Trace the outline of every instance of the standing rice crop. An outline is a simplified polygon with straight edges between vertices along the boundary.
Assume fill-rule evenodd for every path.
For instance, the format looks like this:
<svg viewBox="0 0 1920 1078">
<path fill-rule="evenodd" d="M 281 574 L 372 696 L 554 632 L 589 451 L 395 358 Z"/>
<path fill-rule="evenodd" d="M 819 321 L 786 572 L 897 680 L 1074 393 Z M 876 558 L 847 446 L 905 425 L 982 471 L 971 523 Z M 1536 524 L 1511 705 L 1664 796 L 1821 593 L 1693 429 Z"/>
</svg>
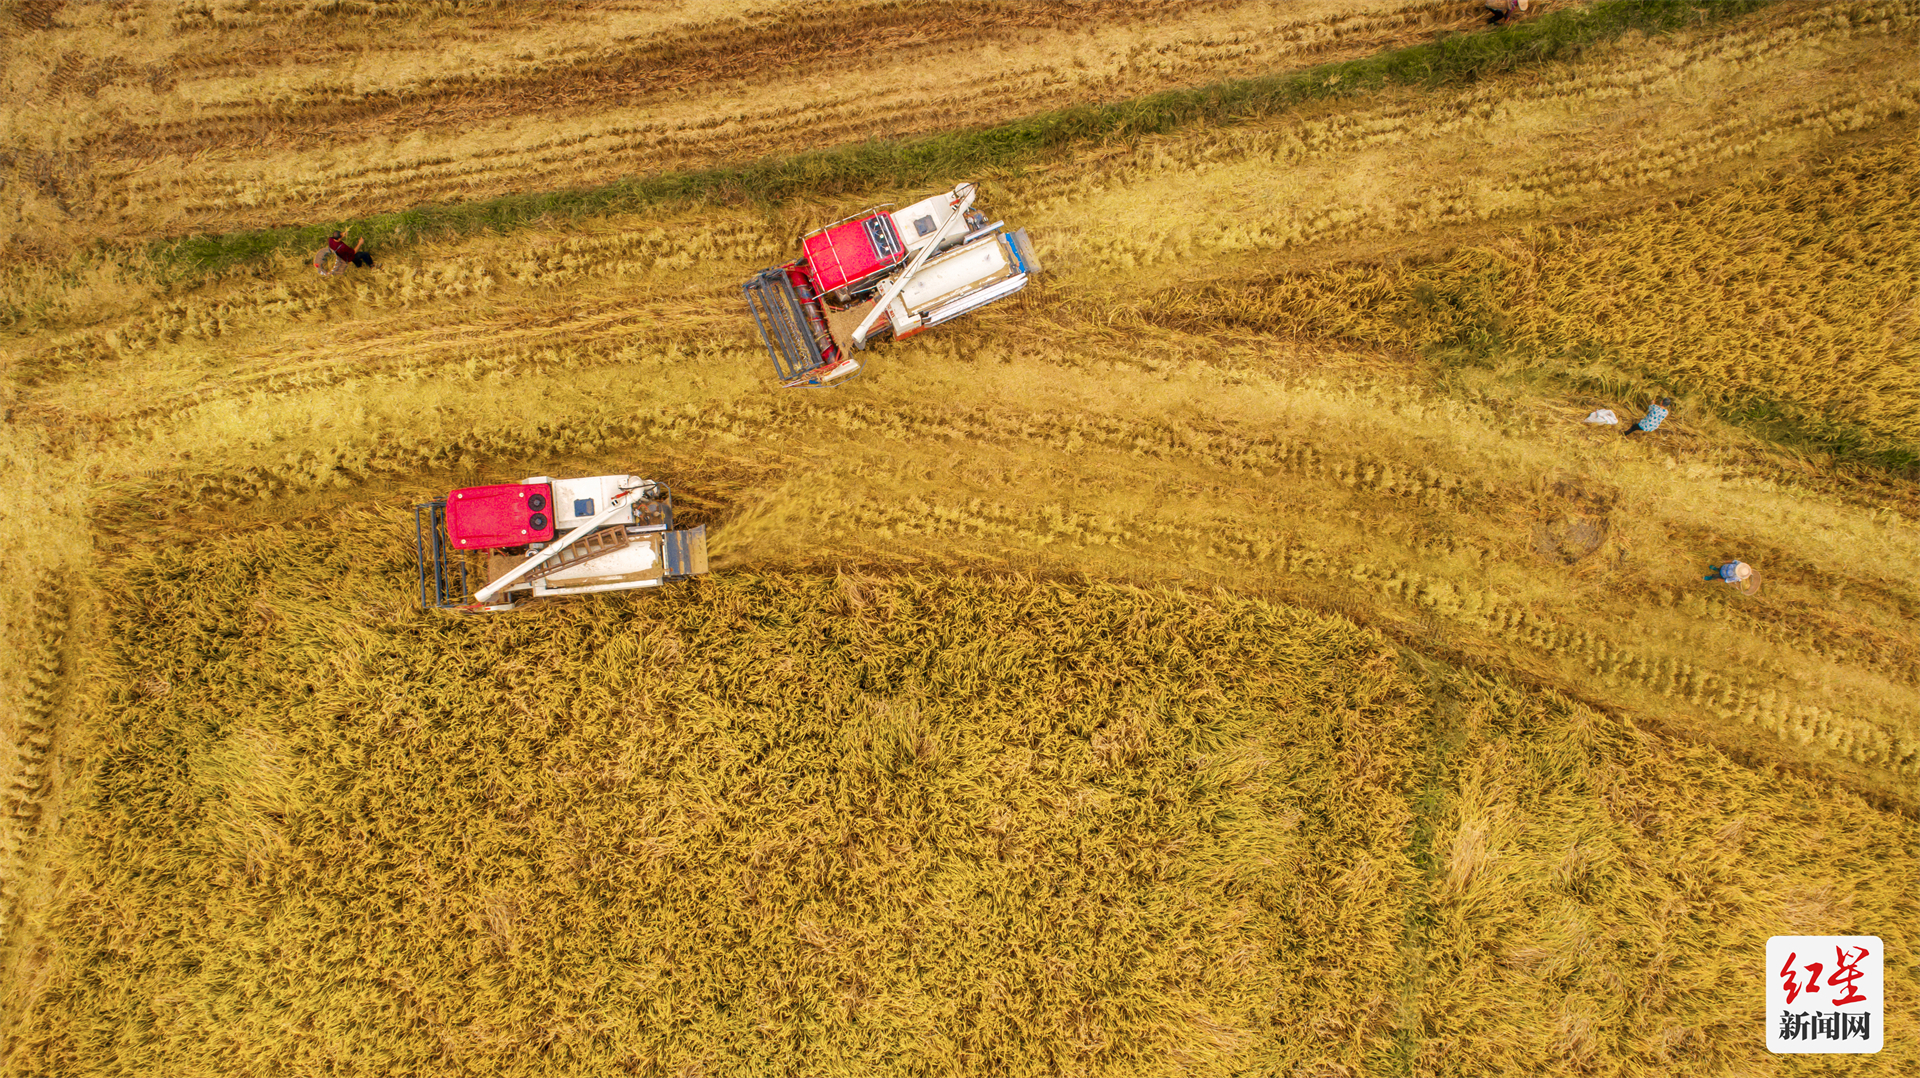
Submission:
<svg viewBox="0 0 1920 1078">
<path fill-rule="evenodd" d="M 488 621 L 406 613 L 409 572 L 393 515 L 356 514 L 335 527 L 237 537 L 197 551 L 146 554 L 110 580 L 106 692 L 84 753 L 98 762 L 58 851 L 69 883 L 55 916 L 56 972 L 11 1039 L 11 1065 L 28 1071 L 596 1073 L 750 1069 L 1120 1073 L 1374 1066 L 1389 1053 L 1409 862 L 1403 846 L 1418 701 L 1377 636 L 1258 604 L 1107 587 L 731 575 L 639 599 L 614 599 Z"/>
</svg>

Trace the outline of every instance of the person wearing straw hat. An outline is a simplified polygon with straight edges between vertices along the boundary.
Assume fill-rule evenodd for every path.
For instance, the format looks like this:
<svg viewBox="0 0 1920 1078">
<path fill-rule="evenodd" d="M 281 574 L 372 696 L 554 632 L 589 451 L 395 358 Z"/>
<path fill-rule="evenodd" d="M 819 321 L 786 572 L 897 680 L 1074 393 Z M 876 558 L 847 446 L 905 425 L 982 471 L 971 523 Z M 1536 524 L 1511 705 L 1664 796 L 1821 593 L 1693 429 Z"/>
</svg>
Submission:
<svg viewBox="0 0 1920 1078">
<path fill-rule="evenodd" d="M 1760 583 L 1758 576 L 1749 564 L 1737 560 L 1710 567 L 1709 573 L 1703 577 L 1703 581 L 1719 581 L 1733 585 L 1746 594 L 1754 594 L 1758 592 Z"/>
</svg>

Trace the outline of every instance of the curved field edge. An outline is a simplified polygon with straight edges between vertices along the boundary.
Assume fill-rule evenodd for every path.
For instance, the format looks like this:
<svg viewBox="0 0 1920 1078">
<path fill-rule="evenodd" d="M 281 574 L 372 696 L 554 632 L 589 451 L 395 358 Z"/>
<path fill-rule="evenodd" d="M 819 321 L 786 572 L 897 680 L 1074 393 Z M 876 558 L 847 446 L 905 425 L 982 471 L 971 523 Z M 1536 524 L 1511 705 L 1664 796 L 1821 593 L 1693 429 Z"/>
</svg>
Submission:
<svg viewBox="0 0 1920 1078">
<path fill-rule="evenodd" d="M 1459 35 L 1370 57 L 1320 65 L 1298 72 L 1158 93 L 1115 104 L 1074 107 L 987 128 L 902 140 L 878 140 L 729 167 L 643 177 L 592 189 L 506 196 L 474 203 L 427 206 L 357 219 L 356 230 L 378 248 L 399 249 L 423 237 L 446 237 L 508 230 L 547 218 L 628 212 L 663 203 L 775 202 L 805 195 L 834 195 L 889 186 L 918 186 L 1039 165 L 1079 146 L 1136 139 L 1196 124 L 1229 125 L 1279 114 L 1308 101 L 1352 97 L 1390 86 L 1436 87 L 1571 58 L 1592 45 L 1632 33 L 1657 34 L 1740 17 L 1767 5 L 1767 0 L 1733 0 L 1700 8 L 1681 0 L 1602 0 L 1593 4 L 1550 12 L 1534 20 L 1488 32 Z M 289 250 L 315 248 L 336 225 L 327 223 L 157 241 L 143 252 L 155 275 L 168 280 L 193 280 Z M 82 260 L 75 273 L 92 260 L 125 258 L 117 246 L 103 245 Z"/>
<path fill-rule="evenodd" d="M 1702 203 L 1404 268 L 1336 267 L 1288 286 L 1376 323 L 1388 340 L 1432 350 L 1429 361 L 1295 342 L 1290 327 L 1227 297 L 1212 312 L 1238 324 L 1169 332 L 1046 282 L 1023 300 L 876 359 L 857 396 L 769 395 L 743 319 L 711 301 L 710 279 L 778 247 L 769 229 L 720 214 L 682 230 L 640 227 L 450 257 L 349 282 L 310 280 L 187 300 L 84 338 L 34 368 L 56 457 L 84 448 L 90 490 L 103 544 L 179 541 L 299 510 L 335 487 L 362 498 L 464 484 L 476 470 L 501 481 L 562 467 L 661 469 L 742 564 L 775 567 L 882 558 L 894 564 L 1016 564 L 1040 551 L 1139 584 L 1192 575 L 1234 588 L 1274 588 L 1296 601 L 1335 588 L 1499 671 L 1524 671 L 1747 758 L 1827 766 L 1872 796 L 1910 800 L 1916 741 L 1908 702 L 1920 672 L 1908 579 L 1914 490 L 1894 482 L 1841 487 L 1838 475 L 1736 444 L 1689 392 L 1659 440 L 1623 442 L 1577 423 L 1594 406 L 1628 409 L 1641 389 L 1674 391 L 1668 363 L 1642 349 L 1640 377 L 1594 402 L 1516 378 L 1511 356 L 1489 370 L 1447 356 L 1488 311 L 1556 332 L 1588 311 L 1545 294 L 1539 281 L 1581 276 L 1592 250 L 1645 248 L 1640 232 L 1680 233 L 1711 263 L 1724 232 L 1785 238 L 1823 226 L 1838 247 L 1891 247 L 1912 213 L 1881 222 L 1848 175 L 1895 180 L 1911 167 L 1877 149 L 1843 156 L 1796 186 L 1808 206 L 1780 221 L 1777 184 L 1742 185 Z M 1879 306 L 1784 283 L 1779 265 L 1736 270 L 1726 292 L 1817 327 L 1832 300 L 1871 355 Z M 1684 579 L 1691 564 L 1735 550 L 1774 576 L 1765 602 L 1740 603 Z M 1521 303 L 1468 304 L 1437 285 L 1511 263 Z M 1097 238 L 1067 247 L 1075 262 L 1106 265 Z M 1912 267 L 1896 258 L 1877 287 L 1902 286 Z M 1141 481 L 1178 497 L 1141 498 Z M 933 488 L 927 467 L 956 477 Z"/>
<path fill-rule="evenodd" d="M 1334 587 L 1493 669 L 1532 675 L 1751 760 L 1793 761 L 1839 777 L 1872 796 L 1910 805 L 1918 748 L 1909 702 L 1920 674 L 1908 572 L 1915 491 L 1892 477 L 1870 484 L 1746 445 L 1709 415 L 1729 386 L 1859 403 L 1887 421 L 1911 420 L 1896 361 L 1865 378 L 1829 379 L 1818 340 L 1855 339 L 1854 363 L 1883 355 L 1879 327 L 1913 288 L 1913 211 L 1896 196 L 1915 164 L 1909 147 L 1849 151 L 1793 180 L 1766 179 L 1598 226 L 1520 234 L 1440 260 L 1341 267 L 1146 304 L 1173 332 L 1046 284 L 1019 302 L 877 359 L 857 396 L 769 395 L 743 318 L 670 288 L 695 263 L 740 265 L 777 247 L 767 229 L 716 215 L 693 247 L 659 226 L 493 251 L 498 263 L 451 257 L 352 284 L 313 280 L 168 308 L 46 368 L 49 386 L 71 402 L 55 423 L 103 469 L 93 515 L 107 545 L 193 537 L 298 509 L 329 488 L 422 492 L 481 472 L 500 482 L 561 467 L 661 469 L 744 564 L 775 568 L 872 558 L 1016 565 L 1037 551 L 1140 584 L 1193 574 L 1234 589 L 1275 588 L 1297 602 Z M 1657 390 L 1682 400 L 1659 439 L 1628 442 L 1578 424 L 1593 407 L 1631 408 Z M 1691 568 L 1726 551 L 1751 559 L 1774 577 L 1763 603 L 1728 602 Z M 1293 341 L 1343 335 L 1428 352 L 1427 361 Z M 293 313 L 266 350 L 208 349 Z M 1747 347 L 1753 311 L 1794 328 Z M 1617 261 L 1631 280 L 1590 296 Z M 1758 354 L 1779 360 L 1764 378 L 1740 368 Z M 460 311 L 491 284 L 484 321 Z M 176 371 L 189 380 L 177 394 L 159 388 Z M 1675 363 L 1667 337 L 1692 342 Z M 929 461 L 954 478 L 930 485 Z M 1107 257 L 1084 242 L 1076 262 Z M 68 362 L 82 380 L 61 390 Z"/>
<path fill-rule="evenodd" d="M 1769 932 L 1871 932 L 1909 948 L 1916 825 L 1815 785 L 1737 768 L 1712 751 L 1672 744 L 1559 697 L 1413 659 L 1353 623 L 1231 596 L 998 579 L 732 573 L 669 591 L 488 620 L 416 616 L 398 512 L 345 512 L 298 533 L 264 532 L 142 554 L 100 577 L 107 626 L 80 741 L 93 766 L 72 792 L 52 858 L 65 881 L 36 956 L 42 971 L 5 1043 L 10 1070 L 309 1071 L 670 1072 L 682 1067 L 1114 1073 L 1330 1070 L 1394 1073 L 1753 1068 L 1768 1057 L 1736 1024 Z M 1863 1074 L 1910 1069 L 1915 972 L 1888 967 L 1888 1046 Z"/>
<path fill-rule="evenodd" d="M 1421 365 L 1290 344 L 1291 324 L 1311 308 L 1229 295 L 1212 304 L 1207 336 L 1102 316 L 1045 291 L 877 361 L 858 396 L 768 395 L 740 318 L 649 285 L 650 265 L 681 265 L 690 253 L 659 229 L 570 238 L 544 251 L 501 249 L 499 265 L 462 260 L 355 282 L 360 310 L 288 328 L 271 349 L 211 376 L 199 341 L 225 343 L 252 321 L 314 311 L 334 281 L 156 312 L 150 324 L 110 330 L 148 372 L 170 365 L 203 385 L 176 397 L 145 376 L 108 379 L 95 370 L 68 397 L 95 411 L 58 424 L 112 480 L 92 487 L 103 546 L 185 540 L 264 517 L 291 517 L 335 487 L 362 498 L 577 468 L 662 470 L 741 564 L 772 567 L 861 562 L 1018 565 L 1037 552 L 1139 584 L 1190 576 L 1309 602 L 1326 588 L 1486 668 L 1530 675 L 1754 761 L 1791 761 L 1843 779 L 1871 796 L 1910 804 L 1917 758 L 1909 699 L 1920 673 L 1907 573 L 1914 491 L 1895 482 L 1840 489 L 1837 475 L 1733 444 L 1690 392 L 1658 441 L 1627 443 L 1577 423 L 1593 406 L 1629 407 L 1640 389 L 1677 391 L 1660 353 L 1642 354 L 1641 379 L 1597 401 L 1532 386 L 1511 365 Z M 1557 331 L 1593 306 L 1552 299 L 1540 281 L 1580 277 L 1593 250 L 1646 251 L 1645 231 L 1687 234 L 1695 258 L 1762 231 L 1781 244 L 1812 228 L 1840 247 L 1891 247 L 1912 221 L 1848 185 L 1857 173 L 1884 185 L 1911 171 L 1911 150 L 1844 155 L 1795 186 L 1808 207 L 1781 218 L 1777 184 L 1742 185 L 1697 206 L 1668 207 L 1589 234 L 1574 231 L 1400 268 L 1339 267 L 1285 284 L 1439 360 L 1488 314 Z M 1832 300 L 1872 353 L 1879 308 L 1838 293 L 1779 287 L 1778 268 L 1759 267 L 1743 295 L 1817 328 Z M 1733 602 L 1684 578 L 1693 562 L 1737 550 L 1775 576 L 1764 603 Z M 701 258 L 738 261 L 768 255 L 767 231 L 737 223 L 698 231 Z M 1439 285 L 1508 264 L 1519 292 L 1475 307 Z M 467 301 L 472 274 L 497 276 L 500 305 L 480 321 L 443 312 Z M 1912 267 L 1895 259 L 1876 287 L 1900 286 Z M 932 490 L 922 469 L 931 460 L 956 476 Z M 1598 542 L 1561 549 L 1570 528 Z M 1179 498 L 1140 498 L 1142 480 Z"/>
</svg>

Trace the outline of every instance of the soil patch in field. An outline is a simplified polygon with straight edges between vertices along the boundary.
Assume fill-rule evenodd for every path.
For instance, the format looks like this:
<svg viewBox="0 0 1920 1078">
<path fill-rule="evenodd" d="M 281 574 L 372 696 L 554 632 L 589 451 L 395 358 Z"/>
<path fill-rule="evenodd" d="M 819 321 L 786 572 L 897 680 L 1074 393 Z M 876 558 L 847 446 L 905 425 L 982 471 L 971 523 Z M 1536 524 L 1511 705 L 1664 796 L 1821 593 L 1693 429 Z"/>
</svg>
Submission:
<svg viewBox="0 0 1920 1078">
<path fill-rule="evenodd" d="M 1531 545 L 1538 556 L 1555 564 L 1570 565 L 1588 559 L 1604 545 L 1609 531 L 1610 514 L 1617 496 L 1597 486 L 1594 481 L 1562 475 L 1547 481 L 1531 532 Z"/>
</svg>

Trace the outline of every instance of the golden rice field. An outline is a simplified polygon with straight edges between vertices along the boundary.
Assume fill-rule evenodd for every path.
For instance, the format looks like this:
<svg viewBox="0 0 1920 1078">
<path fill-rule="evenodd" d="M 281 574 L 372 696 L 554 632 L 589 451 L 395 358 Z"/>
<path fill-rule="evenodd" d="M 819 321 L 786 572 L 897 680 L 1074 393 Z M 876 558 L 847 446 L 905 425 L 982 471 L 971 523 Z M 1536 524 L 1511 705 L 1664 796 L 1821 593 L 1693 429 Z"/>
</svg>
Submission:
<svg viewBox="0 0 1920 1078">
<path fill-rule="evenodd" d="M 29 1073 L 581 1072 L 1500 1072 L 1766 1064 L 1764 1050 L 1739 1046 L 1744 980 L 1766 934 L 1874 910 L 1913 912 L 1917 827 L 1830 790 L 1737 768 L 1716 752 L 1665 743 L 1566 699 L 1423 663 L 1352 622 L 1231 595 L 1001 579 L 730 573 L 666 595 L 487 621 L 418 617 L 401 513 L 343 509 L 322 529 L 263 531 L 129 557 L 103 599 L 108 636 L 86 704 L 108 717 L 69 750 L 96 761 L 89 798 L 54 843 L 77 897 L 49 913 L 43 971 L 12 1034 L 13 1067 Z M 1890 947 L 1912 947 L 1911 919 L 1882 928 Z"/>
<path fill-rule="evenodd" d="M 1920 3 L 1777 4 L 1458 83 L 1376 89 L 1059 153 L 973 176 L 987 209 L 1033 235 L 1048 273 L 1017 299 L 871 354 L 858 380 L 827 394 L 778 390 L 737 288 L 822 222 L 926 193 L 887 185 L 543 218 L 488 232 L 395 236 L 373 271 L 320 279 L 295 248 L 198 271 L 153 253 L 155 237 L 353 220 L 423 204 L 565 188 L 1013 120 L 1039 111 L 1353 59 L 1481 29 L 1470 3 L 974 3 L 949 22 L 909 5 L 288 3 L 0 7 L 0 210 L 0 551 L 14 584 L 0 601 L 0 1055 L 6 1074 L 1902 1074 L 1920 1070 L 1920 449 Z M 714 575 L 678 588 L 467 620 L 414 609 L 410 504 L 456 485 L 617 470 L 659 477 L 713 538 Z M 1888 944 L 1886 1047 L 1876 1056 L 1770 1056 L 1759 1001 L 1768 935 L 1879 934 Z M 1660 392 L 1679 402 L 1660 433 L 1630 440 L 1580 419 L 1603 406 L 1631 421 Z M 1762 571 L 1755 597 L 1701 582 L 1706 565 L 1739 556 Z"/>
</svg>

